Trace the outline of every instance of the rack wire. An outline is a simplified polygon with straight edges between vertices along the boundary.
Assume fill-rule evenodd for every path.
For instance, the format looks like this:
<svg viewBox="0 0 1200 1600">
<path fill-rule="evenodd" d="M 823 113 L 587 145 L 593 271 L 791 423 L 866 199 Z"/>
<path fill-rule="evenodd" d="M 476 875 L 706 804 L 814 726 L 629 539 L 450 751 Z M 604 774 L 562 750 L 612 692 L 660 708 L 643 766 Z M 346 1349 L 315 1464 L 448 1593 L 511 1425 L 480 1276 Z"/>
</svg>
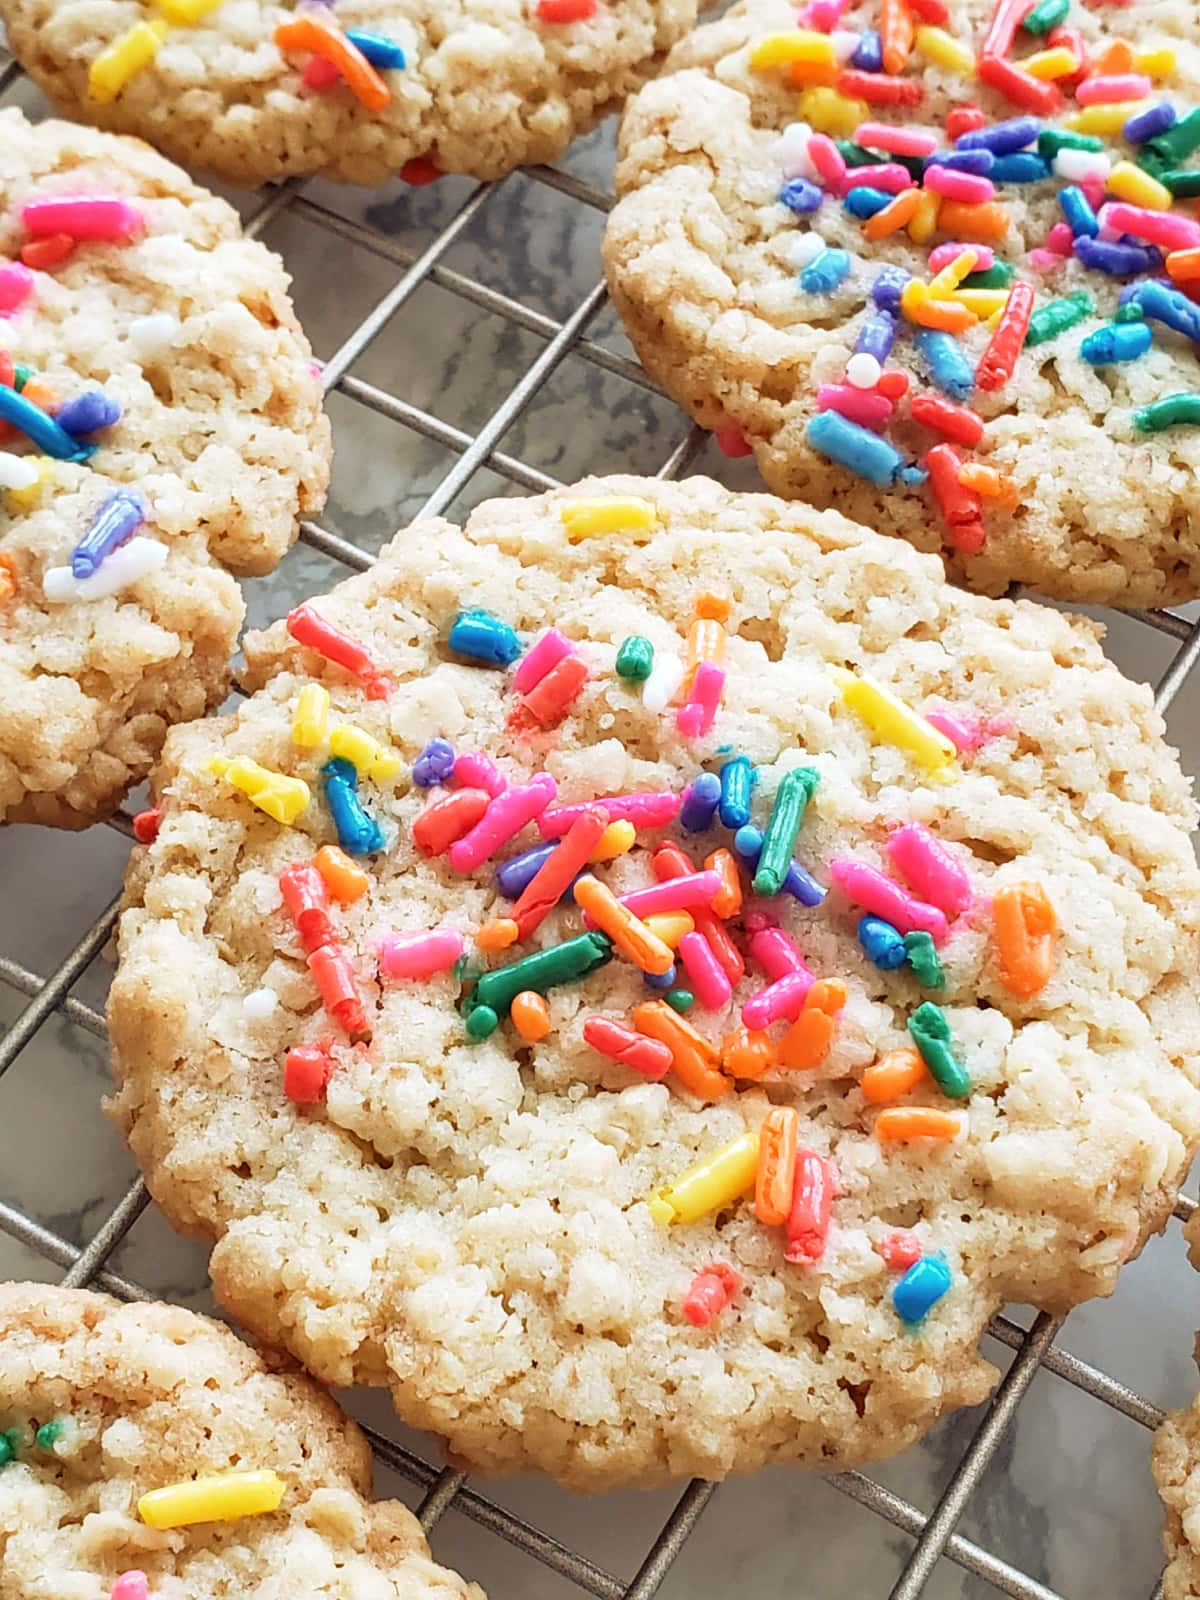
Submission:
<svg viewBox="0 0 1200 1600">
<path fill-rule="evenodd" d="M 245 223 L 252 237 L 284 217 L 297 218 L 362 249 L 395 270 L 389 285 L 322 368 L 326 395 L 336 394 L 454 453 L 457 458 L 428 494 L 417 515 L 441 515 L 484 469 L 524 491 L 557 488 L 559 481 L 499 445 L 569 354 L 654 394 L 661 393 L 636 362 L 588 336 L 607 299 L 602 281 L 594 284 L 565 318 L 554 318 L 446 264 L 445 259 L 503 183 L 476 185 L 420 251 L 409 249 L 372 224 L 349 218 L 305 192 L 312 185 L 294 179 L 261 192 Z M 929 1514 L 863 1472 L 844 1472 L 824 1480 L 913 1540 L 888 1600 L 920 1600 L 940 1562 L 948 1560 L 1014 1600 L 1064 1600 L 1036 1578 L 956 1530 L 982 1478 L 995 1459 L 1036 1374 L 1043 1369 L 1149 1431 L 1164 1415 L 1156 1405 L 1116 1379 L 1055 1345 L 1066 1319 L 1041 1313 L 1027 1330 L 1004 1314 L 993 1318 L 987 1332 L 1015 1356 Z M 449 423 L 428 410 L 355 374 L 354 367 L 414 295 L 428 283 L 544 342 L 535 359 L 473 434 Z M 652 1600 L 690 1536 L 720 1496 L 719 1486 L 697 1480 L 686 1485 L 629 1583 L 490 1498 L 456 1469 L 438 1466 L 380 1431 L 366 1429 L 378 1461 L 424 1491 L 416 1513 L 428 1533 L 450 1506 L 597 1600 Z M 48 975 L 0 954 L 0 983 L 29 1001 L 0 1038 L 0 1079 L 56 1014 L 103 1041 L 106 1023 L 99 1011 L 71 993 L 111 937 L 119 908 L 113 900 Z M 150 1198 L 141 1179 L 132 1184 L 83 1246 L 76 1246 L 21 1208 L 0 1201 L 0 1231 L 63 1271 L 63 1285 L 96 1287 L 126 1300 L 151 1299 L 148 1290 L 109 1269 L 108 1262 L 148 1206 Z M 1156 688 L 1156 706 L 1165 713 L 1200 660 L 1200 624 L 1162 610 L 1123 613 L 1175 642 L 1176 649 Z M 611 206 L 611 196 L 569 172 L 555 167 L 524 168 L 524 177 L 600 214 Z M 367 570 L 374 556 L 341 534 L 312 521 L 301 528 L 301 542 L 351 571 Z M 685 472 L 704 448 L 707 435 L 680 420 L 678 441 L 657 473 L 667 479 Z M 0 105 L 24 76 L 0 45 Z M 1183 1197 L 1174 1211 L 1178 1221 L 1192 1216 L 1197 1202 Z M 121 812 L 109 825 L 129 837 L 130 818 Z M 1150 1600 L 1161 1600 L 1161 1583 Z"/>
</svg>

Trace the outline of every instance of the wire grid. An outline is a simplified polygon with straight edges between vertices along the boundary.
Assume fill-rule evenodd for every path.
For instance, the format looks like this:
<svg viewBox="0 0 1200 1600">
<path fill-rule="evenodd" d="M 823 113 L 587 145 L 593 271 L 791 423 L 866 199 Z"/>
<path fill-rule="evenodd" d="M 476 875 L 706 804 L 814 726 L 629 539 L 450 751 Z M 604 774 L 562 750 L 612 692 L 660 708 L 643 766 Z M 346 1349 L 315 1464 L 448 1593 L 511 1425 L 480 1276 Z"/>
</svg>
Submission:
<svg viewBox="0 0 1200 1600">
<path fill-rule="evenodd" d="M 443 259 L 501 184 L 478 184 L 420 252 L 406 248 L 369 224 L 347 218 L 307 196 L 303 179 L 264 189 L 244 228 L 253 237 L 288 212 L 394 265 L 398 275 L 323 367 L 323 386 L 456 453 L 457 460 L 428 495 L 417 515 L 440 516 L 483 468 L 526 490 L 558 488 L 560 481 L 499 448 L 499 442 L 570 353 L 657 394 L 661 392 L 636 362 L 590 339 L 586 333 L 607 300 L 600 280 L 561 322 L 445 265 Z M 955 1530 L 967 1504 L 992 1461 L 1040 1367 L 1151 1431 L 1163 1420 L 1162 1409 L 1105 1372 L 1054 1346 L 1066 1318 L 1038 1313 L 1028 1331 L 1003 1314 L 993 1318 L 986 1331 L 1016 1354 L 929 1515 L 861 1471 L 841 1473 L 823 1479 L 912 1538 L 913 1548 L 890 1592 L 889 1600 L 919 1600 L 943 1556 L 1015 1600 L 1064 1600 L 1055 1590 Z M 355 375 L 350 370 L 422 284 L 432 283 L 544 340 L 541 352 L 474 435 L 451 425 L 426 410 Z M 629 1584 L 473 1488 L 462 1471 L 437 1466 L 369 1426 L 365 1430 L 378 1460 L 425 1491 L 416 1512 L 427 1534 L 450 1505 L 598 1600 L 651 1600 L 720 1487 L 697 1479 L 684 1489 Z M 70 992 L 105 946 L 117 922 L 118 902 L 114 898 L 52 972 L 44 976 L 0 954 L 0 981 L 29 1001 L 0 1039 L 0 1078 L 56 1012 L 101 1040 L 108 1038 L 104 1017 Z M 0 1230 L 64 1270 L 61 1282 L 70 1287 L 94 1286 L 127 1301 L 153 1298 L 147 1290 L 108 1269 L 107 1262 L 150 1203 L 145 1184 L 138 1178 L 81 1248 L 19 1209 L 0 1201 Z M 1200 619 L 1193 624 L 1167 611 L 1128 611 L 1124 614 L 1176 641 L 1177 648 L 1156 689 L 1155 706 L 1165 714 L 1200 658 Z M 352 571 L 367 570 L 372 554 L 316 522 L 303 523 L 301 541 Z M 527 177 L 603 214 L 612 197 L 565 171 L 545 166 L 523 169 Z M 685 472 L 703 449 L 707 434 L 681 422 L 681 437 L 656 474 L 669 479 Z M 0 48 L 0 98 L 22 77 L 21 68 Z M 1198 1203 L 1182 1196 L 1173 1215 L 1185 1222 Z M 131 838 L 130 817 L 122 811 L 108 825 Z M 1161 1582 L 1150 1599 L 1161 1600 Z"/>
</svg>

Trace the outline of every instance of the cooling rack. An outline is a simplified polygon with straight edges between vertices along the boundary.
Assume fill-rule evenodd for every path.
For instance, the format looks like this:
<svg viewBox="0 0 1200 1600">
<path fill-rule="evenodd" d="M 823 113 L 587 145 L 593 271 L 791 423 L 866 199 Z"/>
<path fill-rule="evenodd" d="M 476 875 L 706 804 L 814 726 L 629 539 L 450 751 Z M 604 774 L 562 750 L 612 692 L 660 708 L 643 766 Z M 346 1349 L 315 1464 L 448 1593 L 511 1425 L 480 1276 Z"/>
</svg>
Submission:
<svg viewBox="0 0 1200 1600">
<path fill-rule="evenodd" d="M 342 338 L 322 367 L 338 450 L 365 437 L 374 449 L 410 450 L 415 443 L 433 446 L 438 465 L 419 459 L 410 494 L 398 496 L 391 526 L 464 506 L 497 490 L 543 490 L 559 485 L 546 466 L 559 465 L 566 481 L 588 469 L 587 438 L 552 461 L 540 446 L 538 409 L 559 404 L 552 387 L 565 362 L 583 362 L 593 375 L 657 396 L 656 387 L 629 356 L 597 334 L 608 314 L 597 259 L 589 290 L 569 304 L 557 284 L 539 286 L 554 314 L 496 286 L 488 257 L 505 242 L 477 228 L 500 185 L 453 181 L 433 211 L 434 222 L 410 244 L 393 224 L 396 207 L 421 211 L 420 195 L 365 205 L 363 218 L 346 212 L 343 192 L 296 180 L 236 200 L 250 235 L 266 235 L 294 273 L 301 268 L 296 229 L 325 241 L 324 284 L 338 298 Z M 900 1559 L 888 1600 L 932 1600 L 946 1561 L 972 1575 L 971 1596 L 995 1592 L 1022 1600 L 1065 1600 L 1032 1574 L 957 1530 L 986 1471 L 1000 1459 L 1018 1409 L 1041 1371 L 1150 1431 L 1162 1420 L 1159 1407 L 1114 1377 L 1056 1345 L 1065 1320 L 1039 1313 L 1028 1328 L 1006 1314 L 992 1319 L 990 1337 L 1013 1352 L 1011 1363 L 926 1512 L 875 1477 L 853 1471 L 822 1479 L 900 1532 Z M 564 1587 L 605 1600 L 648 1600 L 659 1591 L 698 1524 L 720 1518 L 721 1488 L 698 1480 L 686 1486 L 653 1536 L 630 1582 L 505 1506 L 500 1498 L 379 1429 L 367 1428 L 378 1462 L 417 1489 L 417 1516 L 428 1533 L 451 1508 L 549 1570 Z M 402 310 L 433 285 L 447 297 L 448 319 L 484 312 L 503 330 L 509 366 L 519 354 L 519 377 L 507 388 L 481 367 L 470 381 L 473 411 L 469 428 L 445 420 L 402 355 L 373 360 Z M 103 1042 L 106 1028 L 100 1010 L 72 993 L 109 940 L 118 912 L 113 900 L 48 974 L 0 954 L 0 998 L 16 998 L 15 1018 L 0 1038 L 0 1079 L 57 1016 Z M 68 1286 L 93 1285 L 127 1300 L 150 1297 L 149 1291 L 109 1265 L 150 1203 L 138 1179 L 79 1244 L 71 1242 L 24 1205 L 0 1202 L 0 1233 L 31 1251 Z M 1170 641 L 1171 657 L 1157 684 L 1156 703 L 1165 714 L 1200 659 L 1200 624 L 1168 612 L 1124 612 L 1142 632 L 1149 658 L 1151 634 Z M 307 549 L 338 569 L 365 570 L 373 561 L 370 533 L 356 539 L 353 493 L 319 523 L 306 523 L 289 562 L 304 564 Z M 573 235 L 597 236 L 610 196 L 566 165 L 534 168 L 506 181 L 556 195 L 570 210 L 562 225 Z M 660 413 L 671 448 L 658 451 L 658 476 L 680 475 L 710 449 L 709 440 L 663 400 Z M 20 70 L 0 48 L 0 103 L 38 104 Z M 371 273 L 342 277 L 338 252 L 351 248 L 372 261 Z M 454 267 L 455 251 L 474 236 L 467 272 Z M 122 812 L 109 826 L 129 838 L 129 816 Z M 1174 1216 L 1185 1221 L 1197 1203 L 1184 1198 Z M 512 435 L 519 442 L 515 454 L 501 447 Z"/>
</svg>

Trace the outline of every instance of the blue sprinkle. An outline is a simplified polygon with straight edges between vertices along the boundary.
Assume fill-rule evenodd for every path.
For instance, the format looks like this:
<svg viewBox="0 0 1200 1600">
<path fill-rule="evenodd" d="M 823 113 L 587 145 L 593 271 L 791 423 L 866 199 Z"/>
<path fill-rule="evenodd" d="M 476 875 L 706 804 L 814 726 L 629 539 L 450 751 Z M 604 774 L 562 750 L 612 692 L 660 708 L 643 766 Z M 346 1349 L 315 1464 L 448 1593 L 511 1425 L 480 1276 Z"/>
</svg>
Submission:
<svg viewBox="0 0 1200 1600">
<path fill-rule="evenodd" d="M 856 340 L 855 352 L 873 356 L 881 365 L 885 363 L 895 341 L 898 325 L 896 317 L 890 311 L 879 311 L 862 324 Z"/>
<path fill-rule="evenodd" d="M 909 487 L 919 487 L 926 483 L 929 477 L 928 469 L 915 465 L 902 467 L 897 476 L 899 482 Z"/>
<path fill-rule="evenodd" d="M 721 793 L 720 800 L 720 819 L 723 825 L 732 829 L 738 829 L 749 823 L 751 812 L 751 797 L 756 775 L 755 770 L 749 758 L 743 755 L 733 757 L 722 765 L 720 776 Z"/>
<path fill-rule="evenodd" d="M 996 123 L 984 128 L 969 131 L 961 135 L 954 143 L 959 150 L 987 149 L 997 156 L 1001 156 L 1022 150 L 1035 142 L 1043 124 L 1039 118 L 1027 116 Z"/>
<path fill-rule="evenodd" d="M 806 431 L 807 441 L 811 448 L 878 486 L 891 485 L 904 464 L 903 457 L 884 439 L 830 409 L 815 415 L 809 420 Z"/>
<path fill-rule="evenodd" d="M 1122 134 L 1125 139 L 1134 144 L 1140 144 L 1165 132 L 1174 125 L 1177 119 L 1176 110 L 1170 102 L 1162 101 L 1131 116 L 1123 125 Z"/>
<path fill-rule="evenodd" d="M 679 816 L 680 825 L 688 833 L 700 833 L 711 826 L 720 799 L 721 789 L 721 779 L 714 773 L 701 772 L 685 791 Z"/>
<path fill-rule="evenodd" d="M 1093 366 L 1101 366 L 1124 361 L 1135 360 L 1146 353 L 1152 342 L 1152 331 L 1146 322 L 1131 322 L 1106 326 L 1090 334 L 1082 341 L 1080 352 L 1083 359 Z"/>
<path fill-rule="evenodd" d="M 452 775 L 455 758 L 453 746 L 446 739 L 434 738 L 428 742 L 414 763 L 412 770 L 413 781 L 418 787 L 425 788 L 446 784 Z"/>
<path fill-rule="evenodd" d="M 866 185 L 857 185 L 850 188 L 844 197 L 843 204 L 845 210 L 859 220 L 866 220 L 885 208 L 894 197 L 889 193 Z"/>
<path fill-rule="evenodd" d="M 941 391 L 956 401 L 965 401 L 973 392 L 975 384 L 974 371 L 958 342 L 944 330 L 922 329 L 915 334 L 915 344 L 928 366 L 934 383 Z"/>
<path fill-rule="evenodd" d="M 1140 310 L 1140 292 L 1145 285 L 1143 280 L 1135 283 L 1126 284 L 1120 289 L 1118 297 L 1118 305 L 1123 306 L 1131 302 L 1137 302 Z M 1162 282 L 1165 287 L 1174 287 L 1170 280 L 1155 280 Z"/>
<path fill-rule="evenodd" d="M 677 968 L 674 964 L 665 972 L 658 975 L 643 973 L 644 982 L 652 989 L 665 991 L 670 989 L 675 984 L 677 977 Z"/>
<path fill-rule="evenodd" d="M 366 30 L 347 28 L 344 36 L 355 46 L 371 65 L 384 69 L 403 69 L 406 65 L 406 55 L 399 43 L 389 37 Z"/>
<path fill-rule="evenodd" d="M 74 578 L 81 580 L 92 576 L 107 556 L 130 539 L 147 518 L 148 508 L 142 496 L 136 490 L 121 490 L 108 497 L 98 511 L 89 528 L 71 553 L 71 570 Z"/>
<path fill-rule="evenodd" d="M 1194 342 L 1200 342 L 1200 307 L 1179 290 L 1167 288 L 1157 283 L 1149 282 L 1142 285 L 1138 300 L 1139 307 L 1146 318 L 1160 322 L 1185 336 Z"/>
<path fill-rule="evenodd" d="M 907 953 L 903 938 L 896 928 L 881 918 L 869 915 L 861 918 L 857 930 L 858 940 L 868 959 L 882 971 L 898 970 L 905 962 Z"/>
<path fill-rule="evenodd" d="M 485 610 L 473 609 L 460 613 L 451 628 L 448 641 L 451 649 L 489 666 L 507 667 L 522 654 L 522 646 L 515 631 L 506 623 Z"/>
<path fill-rule="evenodd" d="M 357 795 L 358 775 L 353 763 L 343 758 L 334 757 L 321 768 L 325 797 L 331 813 L 341 848 L 349 855 L 368 855 L 384 849 L 384 837 L 379 825 L 366 813 Z"/>
<path fill-rule="evenodd" d="M 921 1323 L 929 1311 L 950 1290 L 952 1278 L 948 1264 L 938 1257 L 924 1257 L 911 1266 L 893 1289 L 892 1298 L 896 1312 L 904 1322 L 911 1326 Z"/>
<path fill-rule="evenodd" d="M 1075 238 L 1083 236 L 1096 237 L 1099 232 L 1099 223 L 1094 211 L 1083 190 L 1076 185 L 1068 185 L 1059 190 L 1057 197 L 1065 218 Z"/>
<path fill-rule="evenodd" d="M 14 426 L 29 437 L 41 452 L 56 459 L 79 462 L 89 459 L 95 452 L 96 446 L 82 446 L 52 418 L 12 388 L 0 385 L 0 420 Z"/>
<path fill-rule="evenodd" d="M 555 840 L 532 848 L 503 862 L 497 870 L 495 880 L 498 891 L 507 898 L 516 900 L 557 846 L 559 841 Z"/>
<path fill-rule="evenodd" d="M 939 166 L 977 176 L 990 176 L 997 160 L 992 151 L 985 149 L 969 149 L 950 152 L 937 152 L 926 160 L 926 167 Z"/>
<path fill-rule="evenodd" d="M 1156 271 L 1162 264 L 1162 256 L 1155 247 L 1135 243 L 1090 238 L 1085 235 L 1074 240 L 1075 255 L 1084 265 L 1112 276 L 1125 276 Z"/>
<path fill-rule="evenodd" d="M 800 274 L 800 288 L 807 293 L 830 293 L 849 275 L 851 268 L 851 257 L 847 251 L 836 248 L 828 248 Z"/>
<path fill-rule="evenodd" d="M 853 54 L 850 59 L 852 67 L 857 70 L 872 73 L 880 73 L 883 68 L 881 33 L 874 29 L 865 29 L 860 32 L 859 41 Z"/>
<path fill-rule="evenodd" d="M 823 191 L 817 185 L 802 177 L 796 177 L 787 182 L 781 190 L 778 198 L 781 203 L 796 214 L 807 214 L 818 210 L 824 197 Z"/>
<path fill-rule="evenodd" d="M 911 280 L 911 275 L 906 269 L 894 264 L 885 264 L 880 270 L 872 287 L 871 296 L 874 303 L 878 308 L 895 313 L 899 311 L 901 295 L 905 287 Z"/>
<path fill-rule="evenodd" d="M 827 893 L 798 862 L 792 859 L 780 891 L 791 896 L 807 907 L 812 907 L 822 903 Z M 737 829 L 733 839 L 734 852 L 751 867 L 756 865 L 762 850 L 763 835 L 761 830 L 748 824 Z"/>
<path fill-rule="evenodd" d="M 1050 164 L 1033 151 L 1021 151 L 999 156 L 995 162 L 990 175 L 995 183 L 1034 183 L 1044 181 L 1052 175 Z"/>
<path fill-rule="evenodd" d="M 60 428 L 73 437 L 85 436 L 114 425 L 122 416 L 122 408 L 117 401 L 100 390 L 90 390 L 65 402 L 58 410 L 56 420 Z"/>
</svg>

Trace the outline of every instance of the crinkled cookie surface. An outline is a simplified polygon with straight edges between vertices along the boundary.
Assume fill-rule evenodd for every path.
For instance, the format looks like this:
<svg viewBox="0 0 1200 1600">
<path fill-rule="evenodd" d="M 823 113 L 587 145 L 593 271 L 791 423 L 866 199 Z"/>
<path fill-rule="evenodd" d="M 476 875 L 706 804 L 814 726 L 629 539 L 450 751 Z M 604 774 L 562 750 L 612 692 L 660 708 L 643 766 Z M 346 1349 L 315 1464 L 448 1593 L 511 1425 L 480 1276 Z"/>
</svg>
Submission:
<svg viewBox="0 0 1200 1600">
<path fill-rule="evenodd" d="M 950 1408 L 981 1399 L 996 1375 L 976 1350 L 983 1323 L 1007 1299 L 1058 1309 L 1111 1289 L 1119 1266 L 1166 1217 L 1200 1130 L 1195 1033 L 1198 877 L 1187 835 L 1196 811 L 1149 696 L 1105 662 L 1092 625 L 1029 603 L 988 602 L 945 585 L 935 560 L 828 513 L 714 485 L 615 478 L 477 508 L 462 531 L 439 520 L 402 531 L 372 568 L 311 606 L 363 649 L 392 688 L 381 698 L 277 626 L 248 640 L 250 697 L 234 715 L 174 731 L 156 778 L 159 834 L 131 863 L 110 1012 L 118 1087 L 111 1108 L 157 1199 L 176 1226 L 213 1239 L 212 1280 L 229 1309 L 329 1382 L 387 1384 L 404 1419 L 445 1434 L 456 1457 L 487 1471 L 536 1468 L 585 1488 L 754 1469 L 772 1460 L 843 1466 L 899 1450 Z M 773 925 L 791 937 L 815 976 L 846 985 L 827 1052 L 695 1095 L 674 1074 L 652 1082 L 592 1049 L 583 1028 L 597 1013 L 627 1025 L 637 1005 L 660 998 L 624 954 L 548 994 L 550 1032 L 527 1043 L 508 1020 L 477 1041 L 459 1008 L 472 975 L 582 933 L 578 908 L 560 906 L 522 944 L 484 956 L 471 945 L 481 926 L 508 913 L 491 863 L 465 873 L 417 848 L 418 818 L 453 792 L 415 784 L 412 765 L 433 737 L 492 758 L 513 788 L 548 773 L 562 805 L 625 793 L 679 791 L 740 752 L 757 768 L 752 817 L 763 828 L 785 775 L 803 765 L 820 774 L 794 852 L 829 894 L 817 905 L 750 895 L 725 925 L 746 963 L 730 1004 L 691 1008 L 685 1019 L 716 1051 L 764 983 L 753 934 Z M 356 792 L 384 847 L 360 859 L 365 891 L 327 915 L 366 1015 L 352 1038 L 325 1013 L 279 881 L 337 839 L 323 785 L 331 746 L 293 740 L 300 691 L 318 684 L 331 695 L 327 734 L 348 723 L 394 754 Z M 970 895 L 940 948 L 941 990 L 868 962 L 856 936 L 861 912 L 832 881 L 830 861 L 849 857 L 898 881 L 884 846 L 902 823 L 921 823 L 969 877 Z M 782 1107 L 795 1109 L 800 1149 L 825 1163 L 837 1193 L 813 1259 L 786 1260 L 789 1237 L 736 1191 L 690 1221 L 665 1222 L 651 1198 Z M 623 640 L 641 634 L 661 661 L 684 654 L 697 605 L 727 600 L 724 696 L 709 732 L 693 737 L 613 667 Z M 530 722 L 505 670 L 481 666 L 448 647 L 451 623 L 484 607 L 531 642 L 553 624 L 571 642 L 588 678 L 558 721 Z M 954 1099 L 919 1074 L 888 1109 L 863 1092 L 864 1072 L 910 1041 L 907 1021 L 925 1000 L 942 1008 L 970 1092 Z M 846 668 L 962 732 L 963 749 L 938 776 L 871 731 L 843 699 Z M 998 893 L 1038 883 L 1057 921 L 1050 981 L 1022 998 L 1009 985 L 992 921 Z M 619 895 L 655 883 L 654 851 L 673 839 L 696 865 L 735 837 L 718 822 L 691 834 L 674 821 L 593 871 Z M 434 928 L 462 935 L 472 969 L 399 980 L 380 973 L 379 940 Z M 309 802 L 287 827 L 251 805 L 221 763 L 239 757 L 308 786 Z M 652 505 L 655 527 L 569 536 L 573 501 L 634 498 Z M 898 1249 L 937 1263 L 948 1289 L 913 1326 L 897 1311 Z M 300 1104 L 284 1092 L 284 1058 L 301 1045 L 325 1052 L 333 1071 L 319 1097 Z M 741 1288 L 705 1327 L 681 1312 L 696 1275 L 717 1263 Z M 881 1139 L 879 1117 L 904 1108 L 957 1117 L 955 1138 Z M 539 843 L 530 825 L 500 855 Z"/>
<path fill-rule="evenodd" d="M 78 827 L 111 811 L 127 788 L 145 776 L 171 723 L 200 715 L 223 698 L 244 604 L 232 573 L 268 573 L 295 539 L 299 519 L 322 504 L 329 471 L 329 430 L 309 346 L 294 316 L 282 263 L 259 243 L 243 238 L 234 211 L 141 144 L 57 122 L 30 125 L 17 110 L 0 112 L 0 265 L 29 241 L 21 210 L 28 201 L 66 195 L 120 196 L 139 211 L 145 226 L 132 239 L 81 242 L 64 262 L 35 272 L 29 297 L 0 322 L 0 350 L 45 382 L 61 402 L 100 389 L 122 409 L 118 422 L 94 435 L 95 453 L 83 463 L 43 459 L 41 483 L 20 495 L 0 493 L 0 551 L 14 591 L 0 602 L 0 817 Z M 140 493 L 150 509 L 139 535 L 166 546 L 166 562 L 102 598 L 47 600 L 45 574 L 65 566 L 109 497 L 120 491 Z M 27 456 L 37 447 L 13 430 L 0 440 L 0 450 Z"/>
</svg>

